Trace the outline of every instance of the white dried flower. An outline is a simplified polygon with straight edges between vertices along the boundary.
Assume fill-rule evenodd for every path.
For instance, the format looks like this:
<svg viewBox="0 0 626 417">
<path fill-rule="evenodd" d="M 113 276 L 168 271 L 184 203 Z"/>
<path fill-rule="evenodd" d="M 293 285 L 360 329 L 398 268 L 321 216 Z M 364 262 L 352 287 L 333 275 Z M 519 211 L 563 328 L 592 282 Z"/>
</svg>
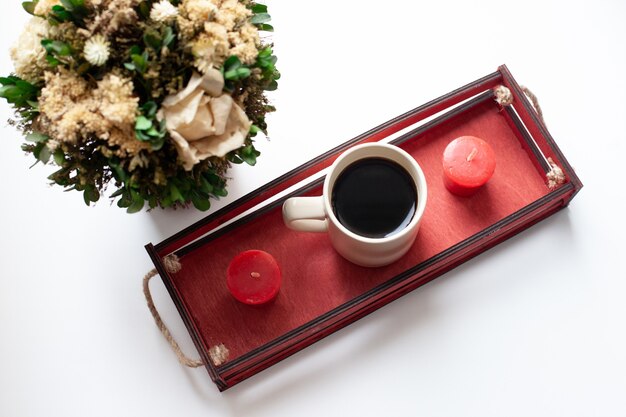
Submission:
<svg viewBox="0 0 626 417">
<path fill-rule="evenodd" d="M 175 6 L 171 4 L 169 0 L 161 0 L 160 2 L 153 4 L 150 14 L 151 19 L 157 22 L 161 22 L 166 23 L 174 19 L 178 16 L 178 10 Z"/>
<path fill-rule="evenodd" d="M 83 50 L 85 58 L 90 64 L 97 66 L 101 66 L 105 64 L 108 59 L 110 55 L 109 49 L 110 45 L 104 36 L 100 35 L 95 35 L 86 41 L 85 45 Z"/>
<path fill-rule="evenodd" d="M 26 25 L 17 42 L 11 49 L 10 53 L 14 66 L 16 75 L 30 82 L 36 82 L 42 79 L 44 71 L 47 66 L 46 55 L 46 50 L 41 46 L 41 41 L 49 36 L 51 28 L 47 20 L 37 17 L 33 17 Z"/>
</svg>

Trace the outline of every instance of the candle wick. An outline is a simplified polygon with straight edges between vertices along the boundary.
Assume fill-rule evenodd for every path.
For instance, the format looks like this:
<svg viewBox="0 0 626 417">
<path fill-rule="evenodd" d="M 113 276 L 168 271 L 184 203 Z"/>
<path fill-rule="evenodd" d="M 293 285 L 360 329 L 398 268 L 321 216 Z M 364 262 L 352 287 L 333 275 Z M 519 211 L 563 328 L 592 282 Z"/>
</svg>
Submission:
<svg viewBox="0 0 626 417">
<path fill-rule="evenodd" d="M 466 157 L 467 162 L 471 162 L 477 154 L 478 152 L 479 151 L 475 148 L 473 148 L 469 155 L 468 154 L 467 159 Z"/>
<path fill-rule="evenodd" d="M 250 275 L 253 278 L 260 278 L 261 274 L 257 272 L 251 272 Z"/>
</svg>

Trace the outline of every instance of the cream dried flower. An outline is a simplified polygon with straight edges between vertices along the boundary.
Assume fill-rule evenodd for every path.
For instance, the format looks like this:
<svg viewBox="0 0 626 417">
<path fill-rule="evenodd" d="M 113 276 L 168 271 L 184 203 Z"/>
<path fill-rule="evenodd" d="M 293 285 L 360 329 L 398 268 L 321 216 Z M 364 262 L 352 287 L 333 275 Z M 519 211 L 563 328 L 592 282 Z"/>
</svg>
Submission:
<svg viewBox="0 0 626 417">
<path fill-rule="evenodd" d="M 235 55 L 245 64 L 251 65 L 255 62 L 258 55 L 258 46 L 260 43 L 258 29 L 248 22 L 241 27 L 239 31 L 235 32 L 229 32 L 228 37 L 231 47 L 228 55 Z"/>
<path fill-rule="evenodd" d="M 171 4 L 169 0 L 161 0 L 160 2 L 153 4 L 152 8 L 150 12 L 150 18 L 155 21 L 165 23 L 169 22 L 175 19 L 178 15 L 178 10 L 175 6 Z"/>
<path fill-rule="evenodd" d="M 192 53 L 195 57 L 194 64 L 198 70 L 205 74 L 211 68 L 221 66 L 228 55 L 229 51 L 229 44 L 227 32 L 223 26 L 212 22 L 209 22 L 204 25 L 206 31 L 200 35 L 190 44 Z"/>
<path fill-rule="evenodd" d="M 112 73 L 107 74 L 102 80 L 98 81 L 96 89 L 91 89 L 87 81 L 72 72 L 61 69 L 57 73 L 46 72 L 45 85 L 41 92 L 39 102 L 41 115 L 46 121 L 48 134 L 56 140 L 61 142 L 76 143 L 83 138 L 94 136 L 107 141 L 110 147 L 117 149 L 116 154 L 122 157 L 136 154 L 143 150 L 149 149 L 149 144 L 137 140 L 134 131 L 135 119 L 138 112 L 138 98 L 134 96 L 132 80 Z"/>
<path fill-rule="evenodd" d="M 10 49 L 10 55 L 13 62 L 16 75 L 29 82 L 36 82 L 43 78 L 44 71 L 47 66 L 46 56 L 46 52 L 40 42 L 49 36 L 51 28 L 47 20 L 38 17 L 34 17 L 29 20 L 15 45 Z"/>
<path fill-rule="evenodd" d="M 166 97 L 157 115 L 158 120 L 165 119 L 167 128 L 176 147 L 184 167 L 188 172 L 199 162 L 212 156 L 224 157 L 227 153 L 243 146 L 252 123 L 242 108 L 227 94 L 223 94 L 224 79 L 221 73 L 215 69 L 210 69 L 204 76 L 194 73 L 185 89 L 177 94 Z"/>
<path fill-rule="evenodd" d="M 34 10 L 34 14 L 37 16 L 47 16 L 50 12 L 51 8 L 56 5 L 58 5 L 62 2 L 59 0 L 39 0 L 35 6 Z"/>
<path fill-rule="evenodd" d="M 249 9 L 238 0 L 223 0 L 215 17 L 216 22 L 224 26 L 229 31 L 234 31 L 238 25 L 246 21 L 252 14 L 251 10 Z"/>
<path fill-rule="evenodd" d="M 203 23 L 210 20 L 213 15 L 218 9 L 219 0 L 184 0 L 179 7 L 188 18 L 188 19 L 195 23 Z"/>
<path fill-rule="evenodd" d="M 105 64 L 111 54 L 109 50 L 110 44 L 104 36 L 100 35 L 95 35 L 86 41 L 85 45 L 83 50 L 85 58 L 90 64 L 97 66 L 101 66 Z"/>
</svg>

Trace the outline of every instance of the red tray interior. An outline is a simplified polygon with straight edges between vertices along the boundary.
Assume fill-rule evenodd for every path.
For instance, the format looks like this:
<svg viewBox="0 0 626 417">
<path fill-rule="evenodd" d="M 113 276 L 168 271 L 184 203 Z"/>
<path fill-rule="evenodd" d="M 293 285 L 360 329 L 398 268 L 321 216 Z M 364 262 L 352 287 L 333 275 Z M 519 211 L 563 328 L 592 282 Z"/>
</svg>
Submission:
<svg viewBox="0 0 626 417">
<path fill-rule="evenodd" d="M 428 259 L 490 226 L 547 194 L 544 174 L 538 171 L 520 142 L 520 135 L 507 122 L 504 115 L 494 101 L 485 101 L 406 141 L 400 146 L 416 158 L 425 173 L 429 189 L 428 202 L 421 228 L 413 248 L 401 259 L 390 266 L 379 268 L 363 268 L 346 261 L 333 250 L 326 234 L 293 232 L 284 226 L 280 206 L 230 231 L 195 248 L 181 257 L 182 271 L 172 275 L 172 281 L 207 348 L 224 343 L 230 352 L 229 360 L 233 360 L 273 340 L 368 291 L 403 271 Z M 496 172 L 490 182 L 474 196 L 467 198 L 454 196 L 444 188 L 442 180 L 441 156 L 446 145 L 453 139 L 463 135 L 475 135 L 491 143 L 497 158 Z M 267 306 L 253 307 L 239 303 L 230 294 L 226 285 L 226 271 L 231 258 L 248 249 L 259 249 L 271 253 L 279 263 L 283 276 L 283 285 L 276 299 Z M 321 193 L 321 186 L 309 193 L 316 196 Z"/>
</svg>

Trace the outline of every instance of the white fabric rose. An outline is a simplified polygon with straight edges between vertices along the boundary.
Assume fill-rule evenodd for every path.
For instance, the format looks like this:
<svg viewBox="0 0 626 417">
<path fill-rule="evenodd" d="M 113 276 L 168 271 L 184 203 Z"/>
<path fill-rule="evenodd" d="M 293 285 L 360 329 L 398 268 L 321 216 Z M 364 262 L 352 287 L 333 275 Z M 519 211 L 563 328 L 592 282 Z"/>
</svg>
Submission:
<svg viewBox="0 0 626 417">
<path fill-rule="evenodd" d="M 165 118 L 168 131 L 175 144 L 184 167 L 188 171 L 192 169 L 195 164 L 211 156 L 224 157 L 227 153 L 243 146 L 252 124 L 243 110 L 228 94 L 222 94 L 224 83 L 223 75 L 215 69 L 209 69 L 205 75 L 194 73 L 185 89 L 174 95 L 166 97 L 157 115 L 158 120 Z"/>
</svg>

